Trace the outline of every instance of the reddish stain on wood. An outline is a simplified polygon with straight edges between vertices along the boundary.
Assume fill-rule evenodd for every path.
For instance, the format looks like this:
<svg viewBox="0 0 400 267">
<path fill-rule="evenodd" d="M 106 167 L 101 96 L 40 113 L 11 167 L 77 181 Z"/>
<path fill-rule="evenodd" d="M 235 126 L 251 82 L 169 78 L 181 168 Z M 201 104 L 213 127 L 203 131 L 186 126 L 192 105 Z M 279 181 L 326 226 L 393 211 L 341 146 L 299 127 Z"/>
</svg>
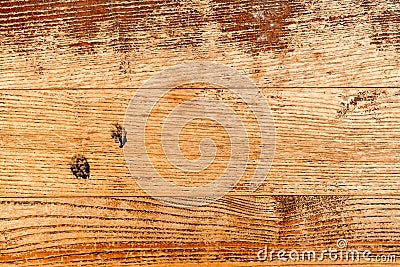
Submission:
<svg viewBox="0 0 400 267">
<path fill-rule="evenodd" d="M 214 5 L 215 15 L 215 19 L 220 25 L 221 31 L 224 33 L 222 38 L 224 42 L 230 42 L 239 43 L 242 49 L 253 54 L 257 54 L 262 51 L 267 51 L 271 50 L 278 51 L 287 52 L 292 50 L 289 45 L 289 41 L 285 36 L 290 30 L 286 27 L 290 24 L 289 19 L 295 17 L 301 12 L 302 6 L 296 2 L 288 0 L 280 1 L 259 1 L 221 0 L 217 0 Z"/>
</svg>

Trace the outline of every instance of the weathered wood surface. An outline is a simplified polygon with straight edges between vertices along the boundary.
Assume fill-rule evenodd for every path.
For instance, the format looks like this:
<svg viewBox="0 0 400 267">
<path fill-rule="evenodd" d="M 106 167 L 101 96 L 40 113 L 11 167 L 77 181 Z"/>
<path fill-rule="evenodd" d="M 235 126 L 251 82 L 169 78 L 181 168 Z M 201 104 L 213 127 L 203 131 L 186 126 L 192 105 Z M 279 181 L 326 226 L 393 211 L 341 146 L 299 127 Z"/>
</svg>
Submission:
<svg viewBox="0 0 400 267">
<path fill-rule="evenodd" d="M 400 237 L 398 226 L 400 222 L 399 197 L 348 197 L 326 196 L 276 196 L 274 197 L 229 197 L 208 206 L 199 208 L 178 208 L 165 205 L 146 197 L 128 198 L 93 197 L 85 198 L 47 198 L 1 199 L 2 252 L 0 259 L 3 263 L 49 266 L 84 264 L 112 264 L 116 265 L 133 264 L 169 264 L 186 262 L 213 263 L 241 262 L 243 266 L 252 266 L 258 263 L 267 264 L 257 260 L 257 252 L 267 244 L 272 249 L 290 249 L 312 248 L 318 252 L 331 247 L 335 248 L 337 239 L 345 238 L 352 249 L 370 249 L 375 254 L 384 253 L 398 256 Z M 276 265 L 281 262 L 274 260 L 271 265 Z"/>
<path fill-rule="evenodd" d="M 267 244 L 270 249 L 314 249 L 318 251 L 334 246 L 338 239 L 347 239 L 350 248 L 400 256 L 399 155 L 400 3 L 394 0 L 244 1 L 235 0 L 195 1 L 109 1 L 105 0 L 77 1 L 0 1 L 0 232 L 0 263 L 5 266 L 97 266 L 148 265 L 171 266 L 210 266 L 260 266 L 285 264 L 279 261 L 257 262 L 257 252 Z M 276 126 L 277 147 L 274 161 L 265 183 L 253 194 L 245 192 L 247 177 L 227 196 L 215 203 L 200 208 L 176 208 L 154 200 L 141 190 L 129 173 L 120 144 L 111 137 L 117 123 L 122 124 L 128 103 L 138 87 L 157 72 L 175 64 L 200 60 L 211 60 L 231 66 L 245 74 L 259 87 L 272 110 Z M 77 179 L 71 172 L 71 158 L 78 154 L 85 155 L 91 167 L 89 179 Z M 194 185 L 202 185 L 215 177 L 219 170 L 215 169 L 202 179 L 190 181 Z M 196 136 L 188 131 L 182 140 L 192 141 Z M 307 263 L 313 265 L 336 265 L 329 261 Z M 221 95 L 209 90 L 209 96 L 221 99 Z M 378 267 L 377 262 L 354 263 Z M 192 89 L 182 91 L 185 97 L 194 93 Z M 173 182 L 185 184 L 185 180 L 170 178 Z M 218 140 L 218 129 L 212 135 Z M 304 262 L 288 262 L 302 266 Z"/>
<path fill-rule="evenodd" d="M 79 0 L 71 1 L 3 0 L 0 9 L 0 54 L 1 66 L 0 79 L 2 88 L 129 87 L 137 87 L 156 72 L 173 65 L 191 60 L 213 60 L 226 64 L 244 72 L 260 86 L 397 86 L 399 82 L 400 20 L 398 1 L 341 0 L 337 1 L 321 0 L 316 1 L 290 0 L 275 1 L 265 0 L 168 1 L 164 0 L 139 1 Z"/>
<path fill-rule="evenodd" d="M 286 88 L 282 89 L 264 89 L 263 93 L 273 112 L 276 128 L 276 150 L 273 163 L 265 183 L 253 194 L 295 194 L 360 195 L 382 194 L 399 195 L 400 183 L 399 147 L 400 129 L 400 104 L 399 89 L 382 88 L 368 89 L 353 88 L 349 89 L 317 88 L 305 89 Z M 107 90 L 0 90 L 2 133 L 2 169 L 0 173 L 1 195 L 13 197 L 26 196 L 87 196 L 91 195 L 118 196 L 135 196 L 144 194 L 135 182 L 126 165 L 123 151 L 111 136 L 115 123 L 123 123 L 128 103 L 134 94 L 135 89 Z M 180 137 L 189 154 L 195 156 L 198 152 L 198 136 L 201 128 L 205 128 L 216 142 L 228 143 L 216 126 L 207 124 L 195 130 L 182 132 Z M 174 174 L 168 176 L 168 171 L 176 168 L 167 164 L 156 167 L 176 183 L 188 186 L 199 186 L 221 176 L 221 167 L 213 167 L 207 173 L 201 172 L 201 177 L 193 177 L 184 183 L 188 176 L 181 179 Z M 85 180 L 77 179 L 70 170 L 72 157 L 77 154 L 83 154 L 91 165 L 90 179 Z M 182 98 L 189 98 L 203 90 L 197 89 L 187 89 L 179 92 L 179 97 L 169 99 L 161 109 Z M 232 193 L 241 195 L 252 173 L 250 169 Z M 149 140 L 156 140 L 150 133 Z M 154 157 L 163 157 L 156 153 Z"/>
</svg>

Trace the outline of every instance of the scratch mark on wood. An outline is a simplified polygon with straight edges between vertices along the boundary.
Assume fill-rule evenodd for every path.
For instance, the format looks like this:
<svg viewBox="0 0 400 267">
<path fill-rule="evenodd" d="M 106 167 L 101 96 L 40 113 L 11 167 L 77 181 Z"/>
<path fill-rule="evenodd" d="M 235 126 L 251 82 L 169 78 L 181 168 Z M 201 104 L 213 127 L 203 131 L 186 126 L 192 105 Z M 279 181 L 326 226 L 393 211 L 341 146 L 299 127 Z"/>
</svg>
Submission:
<svg viewBox="0 0 400 267">
<path fill-rule="evenodd" d="M 377 100 L 382 97 L 388 95 L 387 91 L 382 89 L 373 89 L 375 90 L 359 91 L 356 95 L 348 96 L 344 96 L 344 101 L 341 102 L 341 109 L 337 111 L 339 118 L 343 118 L 350 112 L 354 112 L 358 111 L 364 113 L 362 114 L 367 114 L 372 115 L 375 120 L 378 121 L 380 120 L 379 116 L 380 112 L 379 103 L 377 103 Z"/>
</svg>

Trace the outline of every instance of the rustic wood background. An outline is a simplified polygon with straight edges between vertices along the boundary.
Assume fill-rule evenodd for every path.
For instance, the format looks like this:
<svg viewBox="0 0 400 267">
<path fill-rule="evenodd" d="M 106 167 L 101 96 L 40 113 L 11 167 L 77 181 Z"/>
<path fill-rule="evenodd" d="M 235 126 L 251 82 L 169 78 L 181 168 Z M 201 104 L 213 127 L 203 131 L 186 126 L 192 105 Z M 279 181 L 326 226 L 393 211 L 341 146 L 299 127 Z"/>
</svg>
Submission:
<svg viewBox="0 0 400 267">
<path fill-rule="evenodd" d="M 257 262 L 256 253 L 267 244 L 272 249 L 323 249 L 334 246 L 339 238 L 347 239 L 350 248 L 400 256 L 400 112 L 400 2 L 396 0 L 311 0 L 197 0 L 193 1 L 159 0 L 140 1 L 102 0 L 0 0 L 0 7 L 0 263 L 4 266 L 97 266 L 149 265 L 168 266 L 275 266 L 284 262 Z M 142 83 L 168 66 L 199 60 L 212 60 L 232 67 L 247 75 L 262 91 L 273 112 L 277 133 L 276 156 L 265 183 L 253 194 L 243 193 L 244 180 L 227 196 L 215 203 L 199 208 L 177 208 L 154 200 L 141 190 L 129 173 L 120 144 L 111 135 L 117 124 L 122 124 L 128 103 Z M 91 167 L 89 179 L 78 179 L 71 172 L 71 158 L 78 154 L 85 155 Z M 338 264 L 328 261 L 314 265 Z M 363 264 L 378 266 L 377 261 Z"/>
</svg>

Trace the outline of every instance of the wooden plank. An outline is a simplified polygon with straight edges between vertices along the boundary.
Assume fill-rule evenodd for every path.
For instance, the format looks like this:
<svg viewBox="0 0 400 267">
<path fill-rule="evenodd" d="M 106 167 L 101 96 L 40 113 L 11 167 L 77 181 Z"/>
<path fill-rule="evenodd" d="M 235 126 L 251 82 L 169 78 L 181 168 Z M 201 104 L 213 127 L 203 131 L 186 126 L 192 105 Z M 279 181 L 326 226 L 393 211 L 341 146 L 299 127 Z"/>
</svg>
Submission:
<svg viewBox="0 0 400 267">
<path fill-rule="evenodd" d="M 3 1 L 0 10 L 0 88 L 7 88 L 138 87 L 155 73 L 169 66 L 189 61 L 210 60 L 226 64 L 245 73 L 260 86 L 398 86 L 400 77 L 399 60 L 399 16 L 400 4 L 396 1 L 342 0 L 334 1 L 322 0 L 310 2 L 303 0 L 290 1 L 256 0 L 175 1 L 157 0 L 144 1 L 76 0 L 58 0 L 49 2 L 37 0 Z"/>
<path fill-rule="evenodd" d="M 28 266 L 102 265 L 113 266 L 132 265 L 136 264 L 149 265 L 156 263 L 161 266 L 189 262 L 226 266 L 235 266 L 234 263 L 244 266 L 289 264 L 304 264 L 308 261 L 295 261 L 281 262 L 277 259 L 260 262 L 257 258 L 257 252 L 267 245 L 269 249 L 302 250 L 309 249 L 320 253 L 323 249 L 336 248 L 337 239 L 346 239 L 348 246 L 344 251 L 355 249 L 361 251 L 370 250 L 375 255 L 400 255 L 399 246 L 400 199 L 396 197 L 283 196 L 271 197 L 229 197 L 204 207 L 190 208 L 179 208 L 163 204 L 147 197 L 115 198 L 106 197 L 64 198 L 2 198 L 0 207 L 2 252 L 0 258 L 2 264 L 22 264 Z M 310 261 L 309 264 L 336 264 L 326 258 L 324 262 Z M 360 262 L 374 266 L 377 262 L 367 262 L 362 260 Z M 344 260 L 343 264 L 358 263 Z"/>
<path fill-rule="evenodd" d="M 273 89 L 269 88 L 262 91 L 270 106 L 274 117 L 276 129 L 276 149 L 274 161 L 265 181 L 255 194 L 314 194 L 345 195 L 398 194 L 400 186 L 399 178 L 399 150 L 398 141 L 400 136 L 399 119 L 399 89 L 377 88 L 362 89 L 356 88 L 343 89 L 327 88 L 295 88 Z M 0 179 L 2 196 L 102 196 L 131 196 L 144 194 L 127 168 L 123 151 L 112 135 L 116 123 L 123 125 L 124 118 L 128 103 L 135 93 L 134 89 L 115 89 L 111 90 L 0 90 L 2 131 L 1 140 L 2 161 Z M 219 130 L 220 126 L 206 121 L 195 129 L 182 132 L 180 137 L 184 146 L 191 149 L 183 152 L 189 157 L 198 155 L 198 145 L 203 138 L 209 137 L 226 148 L 231 145 L 229 139 L 224 139 L 224 133 Z M 224 165 L 212 167 L 196 176 L 179 176 L 174 165 L 160 165 L 155 167 L 167 179 L 184 186 L 199 186 L 210 182 L 222 175 Z M 176 95 L 166 99 L 160 109 L 168 113 L 168 105 L 174 105 L 182 99 L 207 94 L 210 99 L 219 99 L 226 102 L 230 95 L 228 90 L 223 91 L 210 89 L 180 89 Z M 90 179 L 77 179 L 71 171 L 71 159 L 78 154 L 85 155 L 90 165 Z M 242 195 L 248 186 L 257 164 L 250 164 L 239 183 L 232 193 Z M 252 122 L 244 120 L 250 134 L 250 142 L 257 139 L 256 128 L 251 126 Z M 152 146 L 156 140 L 158 125 L 147 134 Z M 223 152 L 221 164 L 230 159 L 230 154 Z M 153 149 L 154 155 L 156 161 L 164 157 Z M 206 135 L 199 135 L 203 128 Z M 232 147 L 233 154 L 239 148 Z M 154 126 L 161 122 L 154 121 Z"/>
</svg>

